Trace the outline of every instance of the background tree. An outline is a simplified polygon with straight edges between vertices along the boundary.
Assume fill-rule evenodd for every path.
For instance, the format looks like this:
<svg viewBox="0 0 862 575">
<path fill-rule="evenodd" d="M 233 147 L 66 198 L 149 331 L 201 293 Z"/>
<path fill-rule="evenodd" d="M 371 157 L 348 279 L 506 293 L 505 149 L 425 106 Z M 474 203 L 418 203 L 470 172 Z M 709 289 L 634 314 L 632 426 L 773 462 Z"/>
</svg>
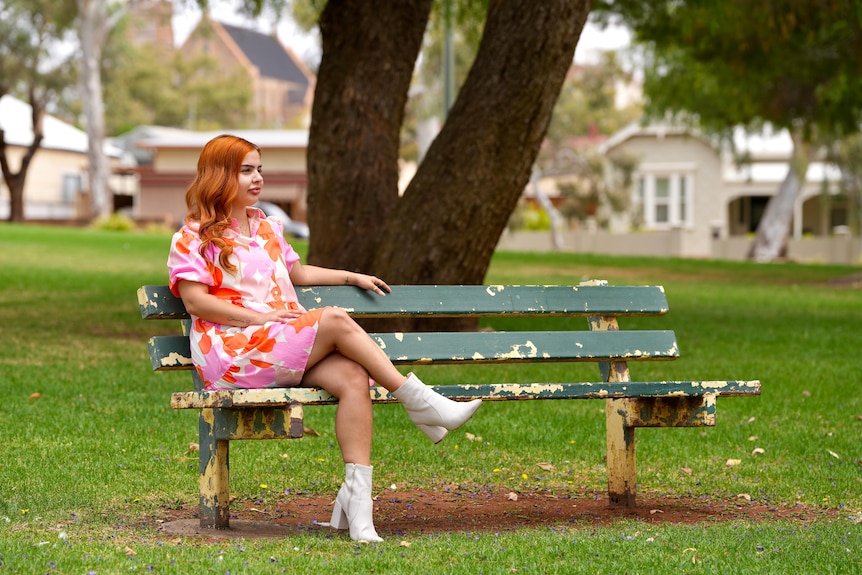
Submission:
<svg viewBox="0 0 862 575">
<path fill-rule="evenodd" d="M 756 131 L 766 123 L 789 130 L 794 146 L 787 176 L 771 199 L 759 224 L 749 256 L 758 261 L 770 261 L 783 254 L 789 234 L 794 206 L 805 181 L 805 174 L 819 142 L 858 132 L 862 107 L 862 27 L 862 4 L 856 0 L 775 0 L 770 2 L 682 0 L 597 0 L 594 7 L 606 21 L 618 17 L 633 30 L 635 41 L 645 48 L 646 64 L 644 90 L 648 115 L 654 118 L 674 117 L 720 134 L 740 125 Z"/>
<path fill-rule="evenodd" d="M 78 17 L 79 21 L 77 28 L 80 47 L 80 85 L 88 143 L 88 181 L 91 216 L 109 216 L 113 207 L 109 200 L 108 187 L 108 179 L 110 172 L 109 162 L 104 150 L 105 126 L 105 108 L 102 88 L 101 73 L 102 50 L 109 30 L 108 13 L 110 3 L 106 0 L 77 0 Z"/>
<path fill-rule="evenodd" d="M 106 129 L 108 134 L 121 134 L 139 125 L 153 125 L 201 130 L 210 130 L 225 126 L 240 128 L 248 126 L 252 93 L 249 83 L 240 76 L 238 71 L 226 74 L 216 59 L 202 54 L 187 55 L 178 50 L 167 51 L 151 45 L 135 46 L 126 40 L 124 22 L 120 22 L 110 33 L 102 64 L 102 73 L 106 106 Z"/>
<path fill-rule="evenodd" d="M 632 74 L 624 69 L 616 52 L 604 52 L 596 64 L 573 66 L 568 75 L 555 106 L 547 134 L 548 148 L 544 164 L 553 169 L 553 156 L 556 151 L 566 147 L 572 138 L 589 136 L 595 134 L 611 135 L 626 125 L 640 118 L 643 111 L 639 102 L 629 104 L 622 108 L 617 108 L 617 89 L 619 85 L 632 81 Z"/>
<path fill-rule="evenodd" d="M 17 222 L 24 221 L 23 194 L 26 178 L 30 165 L 44 138 L 43 119 L 46 109 L 59 99 L 64 89 L 74 82 L 74 76 L 68 62 L 59 62 L 52 58 L 52 50 L 65 38 L 72 27 L 75 15 L 75 0 L 8 0 L 0 4 L 0 97 L 8 94 L 22 99 L 30 105 L 33 139 L 24 152 L 17 170 L 11 165 L 5 132 L 0 125 L 0 165 L 5 183 L 10 193 L 10 207 L 9 220 Z"/>
</svg>

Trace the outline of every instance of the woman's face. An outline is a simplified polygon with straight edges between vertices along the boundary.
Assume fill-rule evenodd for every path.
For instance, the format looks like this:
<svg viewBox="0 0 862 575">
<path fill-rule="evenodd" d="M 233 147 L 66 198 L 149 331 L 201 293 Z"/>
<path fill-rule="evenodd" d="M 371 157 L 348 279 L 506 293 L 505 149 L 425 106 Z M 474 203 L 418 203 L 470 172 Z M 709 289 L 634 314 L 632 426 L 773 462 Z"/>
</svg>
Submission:
<svg viewBox="0 0 862 575">
<path fill-rule="evenodd" d="M 243 211 L 257 202 L 263 186 L 263 181 L 261 159 L 259 152 L 252 150 L 246 154 L 241 165 L 238 180 L 238 189 L 236 198 L 234 201 L 234 208 Z"/>
</svg>

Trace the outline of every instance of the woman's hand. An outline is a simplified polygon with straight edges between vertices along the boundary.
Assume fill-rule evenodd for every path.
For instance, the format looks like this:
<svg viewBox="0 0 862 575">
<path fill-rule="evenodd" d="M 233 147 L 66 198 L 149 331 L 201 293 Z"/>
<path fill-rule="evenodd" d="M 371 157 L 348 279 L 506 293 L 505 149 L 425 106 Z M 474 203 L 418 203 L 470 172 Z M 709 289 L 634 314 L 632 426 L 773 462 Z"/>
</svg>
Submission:
<svg viewBox="0 0 862 575">
<path fill-rule="evenodd" d="M 390 286 L 385 282 L 377 277 L 356 272 L 327 268 L 311 265 L 305 265 L 297 262 L 291 267 L 290 277 L 294 285 L 351 285 L 382 295 L 391 292 Z"/>
<path fill-rule="evenodd" d="M 347 283 L 378 294 L 379 295 L 384 295 L 391 292 L 391 289 L 386 282 L 374 276 L 356 273 L 350 273 L 347 277 Z"/>
</svg>

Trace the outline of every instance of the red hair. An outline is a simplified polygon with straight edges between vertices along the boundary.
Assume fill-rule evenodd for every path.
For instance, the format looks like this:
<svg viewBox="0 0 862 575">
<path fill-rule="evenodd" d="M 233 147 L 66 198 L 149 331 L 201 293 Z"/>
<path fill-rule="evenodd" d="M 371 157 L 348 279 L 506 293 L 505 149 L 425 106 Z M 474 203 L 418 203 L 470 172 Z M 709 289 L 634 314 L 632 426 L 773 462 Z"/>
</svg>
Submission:
<svg viewBox="0 0 862 575">
<path fill-rule="evenodd" d="M 258 146 L 242 138 L 231 135 L 220 135 L 209 141 L 202 149 L 199 157 L 196 176 L 186 192 L 186 202 L 188 209 L 187 221 L 197 221 L 202 242 L 200 250 L 201 255 L 206 258 L 206 251 L 212 244 L 220 249 L 219 261 L 222 267 L 233 274 L 237 268 L 228 261 L 233 249 L 222 238 L 224 232 L 231 224 L 231 208 L 238 191 L 238 180 L 244 158 L 251 151 L 261 152 Z"/>
</svg>

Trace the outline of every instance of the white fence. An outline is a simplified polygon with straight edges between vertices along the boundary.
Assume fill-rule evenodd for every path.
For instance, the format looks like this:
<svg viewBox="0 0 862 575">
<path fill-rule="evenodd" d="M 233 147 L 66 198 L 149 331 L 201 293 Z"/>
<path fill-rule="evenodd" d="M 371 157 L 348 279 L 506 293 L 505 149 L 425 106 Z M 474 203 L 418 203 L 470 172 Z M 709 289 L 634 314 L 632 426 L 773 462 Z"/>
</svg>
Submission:
<svg viewBox="0 0 862 575">
<path fill-rule="evenodd" d="M 686 246 L 686 232 L 677 229 L 664 232 L 614 233 L 598 230 L 594 231 L 565 231 L 560 234 L 561 244 L 559 251 L 565 252 L 616 255 L 637 255 L 663 257 L 695 257 L 734 260 L 745 260 L 753 239 L 748 237 L 735 237 L 710 240 L 703 250 L 692 250 L 690 245 Z M 788 259 L 807 263 L 862 264 L 862 239 L 845 234 L 830 236 L 789 240 Z M 555 251 L 551 232 L 520 231 L 516 232 L 505 231 L 501 237 L 496 249 L 508 251 Z"/>
</svg>

